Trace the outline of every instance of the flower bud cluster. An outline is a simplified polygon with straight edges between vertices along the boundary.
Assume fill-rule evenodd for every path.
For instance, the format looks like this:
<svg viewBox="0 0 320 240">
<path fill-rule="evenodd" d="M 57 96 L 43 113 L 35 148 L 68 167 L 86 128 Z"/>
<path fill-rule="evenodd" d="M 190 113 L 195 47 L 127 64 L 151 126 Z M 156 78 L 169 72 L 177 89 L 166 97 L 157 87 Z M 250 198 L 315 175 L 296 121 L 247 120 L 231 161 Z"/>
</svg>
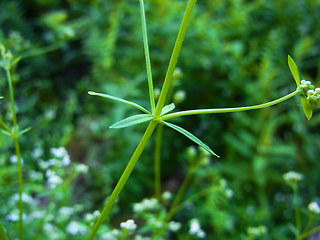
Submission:
<svg viewBox="0 0 320 240">
<path fill-rule="evenodd" d="M 310 82 L 312 81 L 301 80 L 300 88 L 303 90 L 308 99 L 310 103 L 314 103 L 316 106 L 320 107 L 320 88 L 315 88 L 315 86 Z"/>
</svg>

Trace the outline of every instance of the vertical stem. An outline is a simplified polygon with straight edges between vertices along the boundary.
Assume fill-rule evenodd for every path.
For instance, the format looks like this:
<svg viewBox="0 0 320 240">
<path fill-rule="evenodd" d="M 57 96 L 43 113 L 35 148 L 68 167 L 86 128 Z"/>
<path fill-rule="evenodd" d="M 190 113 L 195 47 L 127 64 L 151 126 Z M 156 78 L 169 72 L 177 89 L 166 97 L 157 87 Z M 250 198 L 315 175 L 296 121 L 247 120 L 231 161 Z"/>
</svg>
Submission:
<svg viewBox="0 0 320 240">
<path fill-rule="evenodd" d="M 121 191 L 128 179 L 134 167 L 141 155 L 156 126 L 158 122 L 154 121 L 151 121 L 148 126 L 141 140 L 131 158 L 129 162 L 121 176 L 117 184 L 107 202 L 102 212 L 92 230 L 88 239 L 90 240 L 94 239 L 96 233 L 106 217 L 110 211 L 113 205 Z"/>
<path fill-rule="evenodd" d="M 161 112 L 166 100 L 168 92 L 171 86 L 173 73 L 176 66 L 179 55 L 181 50 L 182 44 L 184 39 L 191 13 L 195 4 L 196 0 L 189 0 L 182 22 L 178 35 L 173 51 L 169 64 L 168 68 L 164 82 L 159 98 L 154 115 L 156 116 L 160 116 Z"/>
<path fill-rule="evenodd" d="M 297 229 L 300 236 L 301 230 L 301 219 L 298 203 L 298 193 L 297 186 L 294 186 L 293 191 L 294 191 L 293 202 L 294 200 L 295 212 L 296 227 Z"/>
<path fill-rule="evenodd" d="M 153 85 L 152 74 L 150 58 L 148 43 L 147 32 L 146 21 L 144 5 L 144 1 L 142 0 L 140 0 L 141 19 L 142 25 L 143 40 L 144 44 L 145 56 L 146 64 L 148 79 L 148 83 L 150 100 L 152 113 L 155 111 L 155 101 L 153 89 Z"/>
<path fill-rule="evenodd" d="M 163 125 L 161 124 L 159 125 L 158 125 L 156 133 L 155 148 L 154 165 L 155 165 L 154 169 L 155 179 L 155 195 L 158 200 L 160 200 L 161 190 L 161 149 L 162 141 Z"/>
<path fill-rule="evenodd" d="M 13 90 L 12 81 L 9 68 L 6 68 L 6 74 L 8 82 L 9 87 L 10 99 L 10 106 L 12 115 L 13 129 L 11 136 L 14 141 L 15 148 L 17 160 L 18 177 L 19 193 L 18 208 L 19 206 L 19 239 L 22 240 L 23 238 L 23 233 L 22 212 L 23 207 L 22 200 L 22 195 L 23 177 L 22 172 L 21 161 L 20 148 L 18 138 L 18 128 L 16 115 L 14 105 L 14 94 Z"/>
<path fill-rule="evenodd" d="M 176 208 L 179 203 L 180 203 L 183 196 L 191 180 L 192 175 L 194 170 L 192 166 L 188 171 L 186 176 L 183 181 L 183 182 L 180 187 L 177 194 L 176 195 L 168 213 L 166 217 L 166 221 L 168 222 L 171 220 L 175 213 L 177 208 Z"/>
</svg>

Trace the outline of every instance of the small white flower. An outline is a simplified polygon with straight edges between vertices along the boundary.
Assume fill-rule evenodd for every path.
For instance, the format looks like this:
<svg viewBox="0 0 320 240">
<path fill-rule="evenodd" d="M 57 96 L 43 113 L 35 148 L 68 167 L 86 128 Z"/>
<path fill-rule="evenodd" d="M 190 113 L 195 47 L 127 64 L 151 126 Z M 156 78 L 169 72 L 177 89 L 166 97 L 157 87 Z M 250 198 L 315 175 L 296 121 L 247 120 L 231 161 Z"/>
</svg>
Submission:
<svg viewBox="0 0 320 240">
<path fill-rule="evenodd" d="M 38 158 L 42 157 L 43 153 L 43 149 L 39 148 L 35 148 L 31 153 L 32 158 L 38 159 Z"/>
<path fill-rule="evenodd" d="M 134 221 L 133 219 L 130 219 L 125 222 L 121 222 L 120 225 L 121 228 L 124 229 L 131 231 L 134 231 L 137 227 L 137 226 Z"/>
<path fill-rule="evenodd" d="M 18 160 L 16 155 L 11 155 L 9 160 L 11 164 L 12 163 L 17 163 L 17 159 Z M 20 164 L 23 165 L 24 163 L 23 159 L 21 157 L 20 159 Z"/>
<path fill-rule="evenodd" d="M 232 190 L 228 188 L 225 190 L 225 193 L 228 199 L 232 198 L 234 194 L 233 190 Z"/>
<path fill-rule="evenodd" d="M 22 201 L 28 204 L 33 205 L 35 205 L 39 202 L 35 200 L 35 199 L 28 195 L 24 193 L 22 193 L 21 197 Z M 18 201 L 19 199 L 19 195 L 20 194 L 16 193 L 12 195 L 11 198 L 12 201 Z"/>
<path fill-rule="evenodd" d="M 59 212 L 60 215 L 69 216 L 73 214 L 74 213 L 74 209 L 71 207 L 61 207 L 58 212 Z"/>
<path fill-rule="evenodd" d="M 268 230 L 265 226 L 261 225 L 260 226 L 254 227 L 248 227 L 247 230 L 247 234 L 250 236 L 254 237 L 258 237 L 266 234 Z"/>
<path fill-rule="evenodd" d="M 153 226 L 151 227 L 157 229 L 162 229 L 163 227 L 163 221 L 159 220 L 155 218 L 149 218 L 148 221 L 148 225 L 149 225 Z"/>
<path fill-rule="evenodd" d="M 201 238 L 205 238 L 206 237 L 206 233 L 202 230 L 200 230 L 197 234 L 198 237 Z"/>
<path fill-rule="evenodd" d="M 80 234 L 82 235 L 87 233 L 87 229 L 81 224 L 80 223 L 75 221 L 72 221 L 67 225 L 66 230 L 69 234 L 74 235 Z"/>
<path fill-rule="evenodd" d="M 166 201 L 169 201 L 172 197 L 172 193 L 168 191 L 166 191 L 162 193 L 162 199 Z"/>
<path fill-rule="evenodd" d="M 46 174 L 48 185 L 49 183 L 49 188 L 53 189 L 55 188 L 63 182 L 62 178 L 57 175 L 56 174 L 55 172 L 49 169 L 50 170 L 46 170 Z"/>
<path fill-rule="evenodd" d="M 174 232 L 178 231 L 181 227 L 181 223 L 173 221 L 170 221 L 169 224 L 169 229 L 173 232 Z"/>
<path fill-rule="evenodd" d="M 133 205 L 133 210 L 135 213 L 139 213 L 145 211 L 151 210 L 155 210 L 157 208 L 158 204 L 158 200 L 154 198 L 150 198 L 152 199 L 144 199 L 141 203 L 137 203 Z"/>
<path fill-rule="evenodd" d="M 197 151 L 195 147 L 193 146 L 189 146 L 187 149 L 187 155 L 190 160 L 192 160 L 196 157 L 197 153 Z"/>
<path fill-rule="evenodd" d="M 320 214 L 320 207 L 318 203 L 316 202 L 311 202 L 308 206 L 308 210 L 312 213 L 316 214 Z"/>
<path fill-rule="evenodd" d="M 174 94 L 173 99 L 174 103 L 180 103 L 184 101 L 186 97 L 186 95 L 185 91 L 181 90 L 178 91 Z"/>
<path fill-rule="evenodd" d="M 141 235 L 136 235 L 134 238 L 134 240 L 151 240 L 151 238 L 149 237 L 144 237 Z"/>
<path fill-rule="evenodd" d="M 89 168 L 87 165 L 83 164 L 80 163 L 80 164 L 75 165 L 75 171 L 82 174 L 87 173 Z"/>
<path fill-rule="evenodd" d="M 303 175 L 297 172 L 291 171 L 288 172 L 283 175 L 283 179 L 290 185 L 291 185 L 291 186 L 296 184 L 302 180 L 303 180 Z"/>
<path fill-rule="evenodd" d="M 192 219 L 191 221 L 189 233 L 192 235 L 196 234 L 197 233 L 201 230 L 200 224 L 198 219 Z"/>
</svg>

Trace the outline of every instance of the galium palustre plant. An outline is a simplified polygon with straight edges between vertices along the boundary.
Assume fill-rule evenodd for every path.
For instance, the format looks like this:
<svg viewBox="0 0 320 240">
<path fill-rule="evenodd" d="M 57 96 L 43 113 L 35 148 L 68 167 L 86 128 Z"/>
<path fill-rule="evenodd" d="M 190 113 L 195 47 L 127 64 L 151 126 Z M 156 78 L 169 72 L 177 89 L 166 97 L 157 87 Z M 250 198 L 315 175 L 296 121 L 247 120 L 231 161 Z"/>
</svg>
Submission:
<svg viewBox="0 0 320 240">
<path fill-rule="evenodd" d="M 88 239 L 93 239 L 100 226 L 103 222 L 123 188 L 129 177 L 135 165 L 139 159 L 148 141 L 156 128 L 162 125 L 166 126 L 175 130 L 182 134 L 194 142 L 214 156 L 219 157 L 215 152 L 198 138 L 191 133 L 181 127 L 169 122 L 173 118 L 192 115 L 235 112 L 251 110 L 269 107 L 287 100 L 297 95 L 300 95 L 303 108 L 305 115 L 309 120 L 312 116 L 313 108 L 312 104 L 318 107 L 320 106 L 320 88 L 315 88 L 310 81 L 302 80 L 300 82 L 300 77 L 298 69 L 293 59 L 288 55 L 288 64 L 297 86 L 296 90 L 276 100 L 261 104 L 250 106 L 227 108 L 218 108 L 200 109 L 172 112 L 176 108 L 173 103 L 165 105 L 169 92 L 172 87 L 173 75 L 176 66 L 192 11 L 196 1 L 194 0 L 189 0 L 173 50 L 165 78 L 157 103 L 155 103 L 155 98 L 153 88 L 152 74 L 148 43 L 146 21 L 143 0 L 140 0 L 140 4 L 142 27 L 142 31 L 145 55 L 151 110 L 148 110 L 136 103 L 106 94 L 89 91 L 89 94 L 106 98 L 129 105 L 141 111 L 143 113 L 131 116 L 114 124 L 109 128 L 124 128 L 146 122 L 150 122 L 149 123 L 141 140 L 133 154 L 130 160 L 108 200 Z"/>
<path fill-rule="evenodd" d="M 21 59 L 19 58 L 14 58 L 10 51 L 6 51 L 5 47 L 0 43 L 0 51 L 1 57 L 0 62 L 0 66 L 5 72 L 8 84 L 9 91 L 10 105 L 11 114 L 12 122 L 12 126 L 11 128 L 7 125 L 0 119 L 0 129 L 2 133 L 8 136 L 12 139 L 14 143 L 16 156 L 18 173 L 19 197 L 18 201 L 19 217 L 19 239 L 22 240 L 23 236 L 22 214 L 23 214 L 22 194 L 23 178 L 21 162 L 21 158 L 19 140 L 19 136 L 31 129 L 29 128 L 20 131 L 18 126 L 16 114 L 15 110 L 14 91 L 13 84 L 10 71 L 13 66 Z M 3 228 L 0 226 L 1 230 Z"/>
</svg>

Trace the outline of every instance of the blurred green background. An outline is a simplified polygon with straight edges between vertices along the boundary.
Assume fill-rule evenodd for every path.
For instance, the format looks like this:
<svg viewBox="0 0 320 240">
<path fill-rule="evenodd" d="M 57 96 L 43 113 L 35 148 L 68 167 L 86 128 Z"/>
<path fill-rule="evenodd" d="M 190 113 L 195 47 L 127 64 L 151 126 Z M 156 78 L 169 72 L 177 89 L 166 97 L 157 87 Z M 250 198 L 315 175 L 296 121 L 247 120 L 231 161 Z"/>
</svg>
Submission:
<svg viewBox="0 0 320 240">
<path fill-rule="evenodd" d="M 103 99 L 87 95 L 88 90 L 106 93 L 137 102 L 149 108 L 146 74 L 140 20 L 139 2 L 132 0 L 105 1 L 99 0 L 69 0 L 65 1 L 47 0 L 0 0 L 0 42 L 16 56 L 23 56 L 22 60 L 12 72 L 14 83 L 18 121 L 21 128 L 32 126 L 32 130 L 20 139 L 24 166 L 24 192 L 39 200 L 38 209 L 46 209 L 46 213 L 55 216 L 61 206 L 79 206 L 72 219 L 81 219 L 85 213 L 101 208 L 107 196 L 112 190 L 141 137 L 146 125 L 118 130 L 107 129 L 111 124 L 136 112 L 126 106 Z M 320 73 L 320 0 L 222 0 L 210 1 L 198 0 L 193 13 L 178 63 L 182 77 L 176 82 L 174 92 L 184 91 L 186 98 L 176 103 L 178 110 L 217 107 L 234 107 L 257 104 L 273 100 L 295 90 L 296 86 L 287 65 L 287 54 L 291 55 L 295 60 L 303 77 L 319 87 Z M 313 117 L 309 122 L 304 115 L 298 96 L 271 108 L 241 113 L 194 116 L 178 119 L 177 123 L 196 135 L 210 146 L 222 159 L 212 158 L 210 165 L 198 172 L 188 191 L 192 193 L 225 179 L 234 193 L 233 198 L 218 208 L 209 196 L 196 201 L 190 211 L 179 213 L 175 218 L 180 221 L 194 217 L 199 218 L 209 239 L 237 239 L 250 226 L 264 225 L 268 227 L 268 239 L 292 239 L 292 234 L 288 228 L 288 222 L 294 222 L 291 191 L 282 178 L 283 173 L 292 170 L 300 172 L 305 176 L 300 189 L 302 206 L 319 199 L 319 131 L 320 116 L 316 110 Z M 146 15 L 154 84 L 156 88 L 161 88 L 175 40 L 187 2 L 183 0 L 145 0 Z M 153 195 L 153 162 L 154 140 L 152 140 L 139 161 L 112 214 L 111 224 L 115 225 L 132 215 L 132 204 Z M 186 149 L 193 143 L 169 129 L 164 129 L 162 159 L 162 187 L 175 193 L 186 172 Z M 9 229 L 15 229 L 16 225 L 5 218 L 16 207 L 9 204 L 11 196 L 17 193 L 16 167 L 12 158 L 14 151 L 12 142 L 4 135 L 0 135 L 0 222 Z M 50 149 L 64 147 L 70 156 L 71 162 L 87 164 L 89 168 L 88 173 L 73 177 L 67 168 L 62 171 L 62 180 L 71 179 L 54 196 L 47 193 L 45 170 L 39 166 L 39 162 L 45 162 L 52 158 Z M 0 79 L 0 95 L 6 97 L 0 106 L 1 120 L 10 123 L 7 84 L 3 70 Z M 42 229 L 41 220 L 26 223 L 24 228 L 37 226 Z M 66 222 L 56 223 L 52 223 L 63 233 Z M 44 54 L 36 50 L 49 47 Z M 34 177 L 34 173 L 41 173 L 38 181 Z M 25 214 L 32 213 L 35 209 L 26 209 Z M 25 237 L 31 239 L 32 233 L 28 232 Z"/>
</svg>

